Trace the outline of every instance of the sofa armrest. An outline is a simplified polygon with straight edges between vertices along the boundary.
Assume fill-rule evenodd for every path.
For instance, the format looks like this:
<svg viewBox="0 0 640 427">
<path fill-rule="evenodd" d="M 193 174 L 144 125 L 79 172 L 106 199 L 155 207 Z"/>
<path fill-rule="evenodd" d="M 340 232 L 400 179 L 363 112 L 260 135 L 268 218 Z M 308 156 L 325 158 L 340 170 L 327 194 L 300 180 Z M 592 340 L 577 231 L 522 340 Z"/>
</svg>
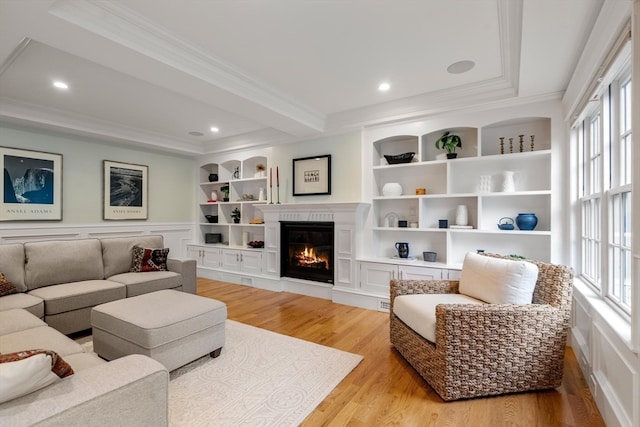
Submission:
<svg viewBox="0 0 640 427">
<path fill-rule="evenodd" d="M 197 269 L 196 264 L 196 260 L 183 258 L 169 258 L 167 261 L 167 270 L 182 274 L 182 290 L 195 295 L 197 290 L 196 279 L 196 273 Z"/>
<path fill-rule="evenodd" d="M 395 297 L 403 295 L 416 294 L 435 294 L 458 293 L 459 281 L 441 280 L 390 280 L 390 300 L 392 307 Z"/>
<path fill-rule="evenodd" d="M 40 390 L 0 405 L 0 418 L 3 424 L 14 426 L 24 426 L 36 424 L 42 426 L 78 425 L 93 426 L 138 426 L 145 425 L 168 426 L 168 392 L 169 374 L 165 367 L 153 359 L 140 355 L 131 355 L 83 370 Z"/>
</svg>

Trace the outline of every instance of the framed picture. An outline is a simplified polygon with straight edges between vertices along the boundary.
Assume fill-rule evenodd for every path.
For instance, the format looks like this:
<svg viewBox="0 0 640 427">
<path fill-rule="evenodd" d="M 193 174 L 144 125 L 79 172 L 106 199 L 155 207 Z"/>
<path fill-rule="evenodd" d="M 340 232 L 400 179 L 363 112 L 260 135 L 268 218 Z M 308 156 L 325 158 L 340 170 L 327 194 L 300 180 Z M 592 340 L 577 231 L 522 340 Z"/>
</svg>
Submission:
<svg viewBox="0 0 640 427">
<path fill-rule="evenodd" d="M 0 207 L 0 220 L 7 221 L 20 221 L 33 220 L 37 221 L 54 220 L 62 220 L 62 154 L 57 154 L 20 149 L 0 147 L 0 160 L 3 170 L 2 181 L 0 187 L 3 191 Z"/>
<path fill-rule="evenodd" d="M 331 194 L 331 155 L 324 155 L 295 159 L 293 159 L 293 196 L 320 195 Z"/>
<path fill-rule="evenodd" d="M 104 160 L 104 177 L 103 181 L 104 193 L 104 212 L 103 216 L 105 220 L 123 220 L 144 219 L 148 219 L 148 166 L 116 162 Z"/>
</svg>

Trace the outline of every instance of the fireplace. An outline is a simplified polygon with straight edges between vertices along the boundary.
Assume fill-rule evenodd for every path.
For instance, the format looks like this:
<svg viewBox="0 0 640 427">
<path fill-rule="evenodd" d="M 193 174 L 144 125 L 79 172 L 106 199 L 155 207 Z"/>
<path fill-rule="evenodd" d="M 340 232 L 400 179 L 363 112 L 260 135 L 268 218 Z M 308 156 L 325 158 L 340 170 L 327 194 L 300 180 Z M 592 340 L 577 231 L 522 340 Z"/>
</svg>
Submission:
<svg viewBox="0 0 640 427">
<path fill-rule="evenodd" d="M 287 221 L 280 221 L 281 253 L 280 257 L 281 267 L 281 276 L 334 284 L 334 222 L 313 222 L 305 221 L 301 222 Z"/>
</svg>

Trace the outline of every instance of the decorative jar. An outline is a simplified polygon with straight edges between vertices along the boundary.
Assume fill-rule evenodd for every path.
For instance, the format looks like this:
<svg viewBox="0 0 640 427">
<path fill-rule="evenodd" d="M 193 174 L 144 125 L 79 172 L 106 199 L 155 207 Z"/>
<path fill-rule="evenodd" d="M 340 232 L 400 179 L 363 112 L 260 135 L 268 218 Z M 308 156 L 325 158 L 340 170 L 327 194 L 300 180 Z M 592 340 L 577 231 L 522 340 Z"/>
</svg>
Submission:
<svg viewBox="0 0 640 427">
<path fill-rule="evenodd" d="M 468 225 L 468 211 L 466 205 L 458 205 L 456 211 L 456 225 L 464 226 Z"/>
<path fill-rule="evenodd" d="M 403 192 L 403 188 L 402 187 L 399 183 L 395 182 L 385 183 L 382 189 L 382 195 L 386 197 L 394 197 L 401 196 Z"/>
<path fill-rule="evenodd" d="M 516 224 L 520 230 L 530 231 L 535 229 L 538 222 L 538 219 L 535 213 L 519 213 L 516 219 Z"/>
<path fill-rule="evenodd" d="M 514 192 L 515 190 L 514 173 L 513 171 L 505 171 L 503 172 L 503 176 L 502 191 L 505 192 Z"/>
</svg>

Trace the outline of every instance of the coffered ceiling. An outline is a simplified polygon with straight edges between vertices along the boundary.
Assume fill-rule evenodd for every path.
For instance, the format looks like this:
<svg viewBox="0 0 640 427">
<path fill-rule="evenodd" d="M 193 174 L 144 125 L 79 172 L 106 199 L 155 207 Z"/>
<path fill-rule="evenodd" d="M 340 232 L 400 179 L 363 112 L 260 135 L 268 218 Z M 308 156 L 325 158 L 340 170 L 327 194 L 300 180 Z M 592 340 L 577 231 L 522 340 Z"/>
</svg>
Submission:
<svg viewBox="0 0 640 427">
<path fill-rule="evenodd" d="M 545 98 L 562 96 L 605 0 L 266 0 L 121 0 L 99 1 L 57 0 L 0 0 L 0 120 L 190 155 L 299 141 L 374 124 L 422 116 L 480 103 L 514 97 Z M 446 68 L 459 61 L 472 61 L 476 65 L 468 72 L 450 74 Z M 62 92 L 51 85 L 57 79 L 67 82 L 70 88 Z M 384 93 L 376 89 L 383 80 L 391 85 Z"/>
</svg>

